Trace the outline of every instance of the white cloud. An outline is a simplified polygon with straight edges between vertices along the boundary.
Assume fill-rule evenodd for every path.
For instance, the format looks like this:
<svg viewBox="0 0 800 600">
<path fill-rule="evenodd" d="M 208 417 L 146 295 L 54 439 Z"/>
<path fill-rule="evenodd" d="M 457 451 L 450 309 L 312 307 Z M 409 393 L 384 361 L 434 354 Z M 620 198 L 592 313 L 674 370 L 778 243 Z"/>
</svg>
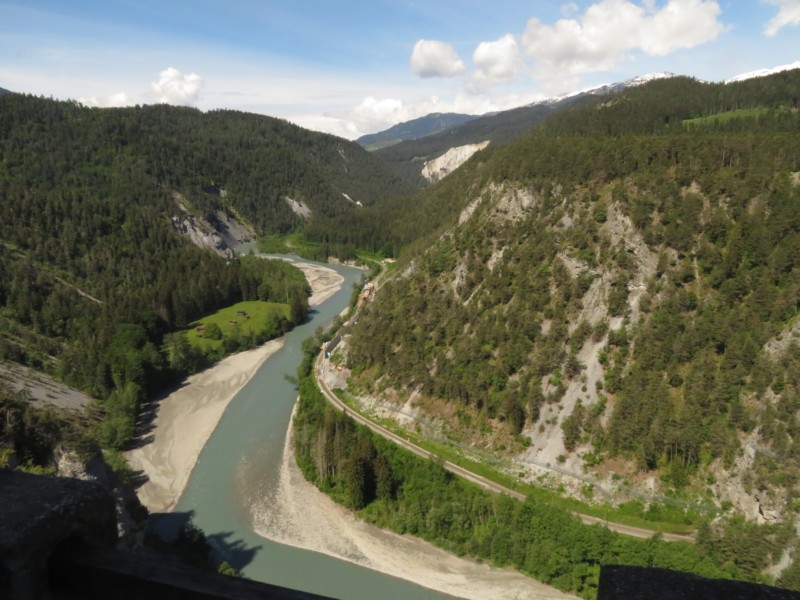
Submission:
<svg viewBox="0 0 800 600">
<path fill-rule="evenodd" d="M 125 92 L 119 92 L 121 93 L 114 94 L 104 97 L 93 96 L 88 98 L 80 98 L 79 101 L 83 105 L 91 107 L 127 107 L 135 105 Z"/>
<path fill-rule="evenodd" d="M 513 35 L 508 34 L 495 41 L 487 42 L 481 42 L 473 53 L 473 60 L 477 68 L 470 81 L 468 89 L 479 92 L 497 84 L 510 82 L 516 78 L 519 62 L 519 53 L 517 41 Z"/>
<path fill-rule="evenodd" d="M 453 77 L 465 72 L 465 65 L 451 45 L 440 41 L 420 39 L 415 44 L 410 61 L 413 72 L 422 78 L 441 77 Z"/>
<path fill-rule="evenodd" d="M 522 96 L 515 94 L 496 96 L 465 94 L 457 94 L 447 101 L 434 94 L 416 101 L 406 102 L 392 98 L 380 99 L 369 97 L 352 109 L 342 110 L 327 114 L 323 117 L 312 115 L 299 115 L 290 119 L 301 126 L 323 131 L 351 139 L 355 139 L 363 135 L 384 130 L 396 124 L 418 118 L 433 113 L 441 113 L 452 112 L 466 114 L 482 114 L 514 108 L 542 99 L 539 94 Z"/>
<path fill-rule="evenodd" d="M 365 134 L 384 130 L 398 123 L 414 119 L 431 113 L 445 111 L 439 105 L 439 100 L 436 96 L 417 102 L 407 102 L 394 98 L 377 99 L 371 96 L 365 98 L 362 102 L 353 108 L 336 111 L 326 115 L 324 120 L 320 121 L 326 131 L 352 139 L 359 137 Z M 307 123 L 308 119 L 303 119 L 301 124 Z"/>
<path fill-rule="evenodd" d="M 406 120 L 409 114 L 408 107 L 400 100 L 392 98 L 376 99 L 370 96 L 366 98 L 354 108 L 344 113 L 352 129 L 359 131 L 381 130 L 387 123 L 394 124 Z"/>
<path fill-rule="evenodd" d="M 575 13 L 579 10 L 579 6 L 574 2 L 570 2 L 561 6 L 561 12 L 564 16 Z"/>
<path fill-rule="evenodd" d="M 659 8 L 653 0 L 646 0 L 640 4 L 627 0 L 603 0 L 587 8 L 583 15 L 568 19 L 561 19 L 551 26 L 533 18 L 529 20 L 521 39 L 526 56 L 534 61 L 534 76 L 549 89 L 568 89 L 580 74 L 607 70 L 625 58 L 630 51 L 639 50 L 651 56 L 663 56 L 680 49 L 687 49 L 715 39 L 726 27 L 718 20 L 721 10 L 715 0 L 669 0 Z"/>
<path fill-rule="evenodd" d="M 764 32 L 766 36 L 771 37 L 777 34 L 780 29 L 787 26 L 800 25 L 800 0 L 768 0 L 770 4 L 774 5 L 779 7 L 778 13 L 771 19 L 765 27 Z"/>
<path fill-rule="evenodd" d="M 189 106 L 194 104 L 198 99 L 200 91 L 204 84 L 203 78 L 196 74 L 184 75 L 172 66 L 160 72 L 159 81 L 151 83 L 151 94 L 154 101 L 160 103 Z"/>
</svg>

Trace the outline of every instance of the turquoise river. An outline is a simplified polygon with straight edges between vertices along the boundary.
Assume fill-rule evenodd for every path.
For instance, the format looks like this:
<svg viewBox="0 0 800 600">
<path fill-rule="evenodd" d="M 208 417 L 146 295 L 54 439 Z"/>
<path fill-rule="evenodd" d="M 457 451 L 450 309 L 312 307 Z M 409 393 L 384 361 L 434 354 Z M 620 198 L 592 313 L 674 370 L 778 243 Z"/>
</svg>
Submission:
<svg viewBox="0 0 800 600">
<path fill-rule="evenodd" d="M 241 496 L 241 473 L 244 468 L 250 493 L 266 493 L 276 481 L 292 411 L 297 396 L 296 387 L 285 378 L 286 374 L 294 375 L 301 360 L 301 343 L 319 327 L 326 327 L 348 305 L 354 283 L 359 282 L 364 271 L 340 265 L 326 265 L 345 277 L 341 289 L 312 312 L 308 321 L 287 334 L 283 348 L 267 360 L 256 374 L 231 402 L 200 455 L 184 491 L 173 513 L 165 518 L 173 525 L 191 516 L 195 525 L 202 529 L 221 556 L 236 566 L 242 565 L 243 574 L 248 578 L 331 597 L 353 599 L 413 599 L 450 598 L 445 595 L 387 575 L 323 554 L 287 546 L 264 538 L 255 533 L 250 524 L 248 499 Z M 163 522 L 157 529 L 168 530 L 171 526 Z"/>
</svg>

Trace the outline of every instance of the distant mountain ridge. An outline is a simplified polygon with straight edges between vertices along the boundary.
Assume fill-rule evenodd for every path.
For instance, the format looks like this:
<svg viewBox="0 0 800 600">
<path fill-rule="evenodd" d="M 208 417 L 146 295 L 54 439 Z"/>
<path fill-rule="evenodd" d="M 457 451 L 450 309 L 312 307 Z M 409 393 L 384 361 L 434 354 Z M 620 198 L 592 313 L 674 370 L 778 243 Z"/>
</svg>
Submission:
<svg viewBox="0 0 800 600">
<path fill-rule="evenodd" d="M 7 94 L 14 93 L 9 90 L 2 88 L 0 88 L 0 96 Z"/>
<path fill-rule="evenodd" d="M 501 144 L 515 140 L 543 122 L 554 111 L 561 110 L 587 98 L 621 92 L 628 88 L 637 87 L 658 79 L 676 77 L 674 73 L 662 72 L 637 76 L 624 81 L 598 86 L 539 101 L 516 108 L 475 117 L 464 123 L 433 133 L 375 149 L 375 153 L 386 161 L 407 181 L 424 188 L 430 181 L 421 171 L 426 163 L 440 158 L 453 148 L 482 144 L 487 141 L 491 144 Z M 410 122 L 398 124 L 391 129 L 400 128 L 424 118 Z"/>
<path fill-rule="evenodd" d="M 461 125 L 477 118 L 479 115 L 473 115 L 454 113 L 432 113 L 423 117 L 400 123 L 386 130 L 373 134 L 364 135 L 355 141 L 368 150 L 377 150 L 403 141 L 414 140 L 453 127 Z"/>
<path fill-rule="evenodd" d="M 541 106 L 556 106 L 580 96 L 589 95 L 601 95 L 620 91 L 627 88 L 644 84 L 656 79 L 675 77 L 675 73 L 659 72 L 634 77 L 624 81 L 589 88 L 534 102 L 517 108 L 480 115 L 470 115 L 454 113 L 432 113 L 419 118 L 397 124 L 383 131 L 358 138 L 356 142 L 371 151 L 377 151 L 402 142 L 409 142 L 453 128 L 461 127 L 472 121 L 488 119 L 530 107 Z M 502 117 L 496 121 L 504 122 Z M 478 143 L 473 140 L 469 143 Z"/>
<path fill-rule="evenodd" d="M 634 77 L 627 80 L 598 86 L 539 101 L 513 109 L 479 116 L 465 123 L 416 139 L 409 139 L 390 146 L 375 150 L 376 154 L 388 162 L 407 181 L 424 188 L 429 182 L 420 172 L 426 162 L 439 158 L 452 148 L 482 143 L 487 140 L 492 144 L 507 143 L 520 137 L 541 123 L 554 111 L 558 111 L 578 103 L 590 101 L 594 97 L 617 93 L 662 79 L 682 77 L 670 72 L 657 72 Z M 744 73 L 721 83 L 727 84 L 800 68 L 800 61 L 788 65 Z M 400 124 L 393 127 L 400 127 L 405 124 Z"/>
</svg>

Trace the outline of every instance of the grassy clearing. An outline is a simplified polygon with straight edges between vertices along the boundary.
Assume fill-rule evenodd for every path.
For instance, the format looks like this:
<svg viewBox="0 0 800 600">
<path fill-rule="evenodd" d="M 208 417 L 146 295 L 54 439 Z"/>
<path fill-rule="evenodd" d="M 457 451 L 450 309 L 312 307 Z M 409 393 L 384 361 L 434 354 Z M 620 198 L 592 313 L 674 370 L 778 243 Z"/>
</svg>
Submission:
<svg viewBox="0 0 800 600">
<path fill-rule="evenodd" d="M 258 301 L 246 301 L 229 306 L 192 323 L 187 331 L 187 337 L 190 344 L 204 353 L 211 354 L 233 341 L 239 346 L 254 346 L 257 342 L 250 344 L 244 342 L 261 339 L 266 340 L 281 335 L 288 327 L 290 308 L 288 304 Z M 220 331 L 217 337 L 216 328 Z"/>
<path fill-rule="evenodd" d="M 321 248 L 322 244 L 306 241 L 300 233 L 284 234 L 277 234 L 258 239 L 258 248 L 260 252 L 271 254 L 296 254 L 303 257 L 312 257 L 317 255 Z"/>
<path fill-rule="evenodd" d="M 258 239 L 258 250 L 263 253 L 270 254 L 294 254 L 307 259 L 326 263 L 329 254 L 335 254 L 337 249 L 341 250 L 344 246 L 336 245 L 330 245 L 309 241 L 300 233 L 292 233 L 288 234 L 276 234 Z M 379 253 L 362 250 L 356 250 L 351 247 L 349 255 L 358 263 L 364 264 L 371 268 L 376 268 L 384 256 Z"/>
<path fill-rule="evenodd" d="M 769 112 L 768 108 L 751 108 L 749 109 L 739 109 L 720 113 L 713 115 L 688 119 L 683 120 L 683 125 L 689 127 L 722 124 L 734 119 L 755 119 Z"/>
</svg>

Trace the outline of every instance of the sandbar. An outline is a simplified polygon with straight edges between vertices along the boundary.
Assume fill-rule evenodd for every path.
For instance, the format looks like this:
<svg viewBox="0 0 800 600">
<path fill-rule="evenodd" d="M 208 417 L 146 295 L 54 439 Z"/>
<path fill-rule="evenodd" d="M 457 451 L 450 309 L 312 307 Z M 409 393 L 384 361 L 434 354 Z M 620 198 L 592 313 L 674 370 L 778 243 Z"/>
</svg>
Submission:
<svg viewBox="0 0 800 600">
<path fill-rule="evenodd" d="M 305 479 L 294 459 L 289 430 L 284 448 L 278 483 L 267 495 L 258 499 L 251 508 L 251 519 L 254 530 L 263 537 L 288 545 L 326 554 L 415 583 L 424 587 L 462 598 L 511 600 L 524 599 L 542 600 L 576 598 L 526 576 L 512 569 L 502 569 L 451 554 L 421 539 L 384 530 L 360 520 L 352 512 L 337 504 Z"/>
<path fill-rule="evenodd" d="M 202 449 L 216 427 L 230 401 L 252 377 L 267 359 L 284 345 L 281 337 L 254 349 L 228 356 L 202 372 L 189 376 L 182 385 L 159 401 L 151 439 L 141 440 L 140 446 L 125 453 L 132 470 L 142 472 L 148 479 L 137 491 L 140 501 L 152 513 L 170 511 L 179 499 Z"/>
<path fill-rule="evenodd" d="M 152 431 L 139 441 L 138 447 L 125 453 L 132 470 L 143 473 L 147 480 L 137 491 L 140 501 L 151 513 L 171 511 L 180 498 L 201 451 L 216 427 L 229 403 L 271 355 L 283 346 L 284 338 L 279 338 L 254 349 L 230 355 L 202 372 L 189 376 L 182 385 L 158 401 Z M 290 261 L 303 271 L 312 289 L 312 295 L 309 299 L 310 306 L 319 305 L 341 288 L 344 278 L 334 270 L 323 266 Z"/>
<path fill-rule="evenodd" d="M 309 305 L 313 307 L 319 305 L 329 298 L 341 288 L 344 278 L 334 270 L 330 268 L 318 265 L 286 259 L 303 272 L 312 289 L 312 294 L 309 299 Z"/>
</svg>

